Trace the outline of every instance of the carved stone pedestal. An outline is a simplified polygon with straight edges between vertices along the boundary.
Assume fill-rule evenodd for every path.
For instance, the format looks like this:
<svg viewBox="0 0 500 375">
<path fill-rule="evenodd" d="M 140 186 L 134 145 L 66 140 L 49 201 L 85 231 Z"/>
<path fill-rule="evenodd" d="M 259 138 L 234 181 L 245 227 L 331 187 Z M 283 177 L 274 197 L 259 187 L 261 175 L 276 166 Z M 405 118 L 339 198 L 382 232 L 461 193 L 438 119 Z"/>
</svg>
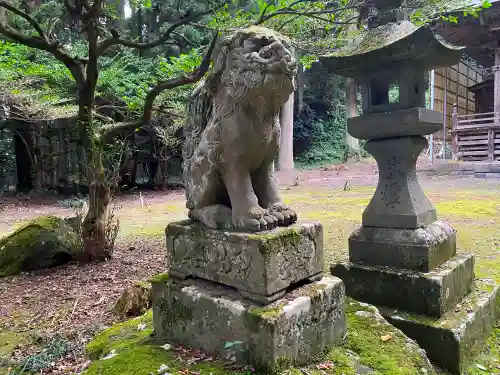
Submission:
<svg viewBox="0 0 500 375">
<path fill-rule="evenodd" d="M 345 294 L 344 286 L 341 280 L 333 276 L 323 277 L 323 233 L 321 223 L 304 223 L 257 234 L 207 229 L 200 224 L 189 221 L 170 223 L 166 230 L 169 273 L 167 278 L 153 282 L 153 311 L 154 329 L 156 336 L 186 346 L 198 348 L 210 353 L 258 368 L 264 373 L 271 374 L 289 365 L 301 365 L 317 360 L 332 346 L 340 342 L 346 331 L 346 325 L 344 308 Z"/>
<path fill-rule="evenodd" d="M 313 281 L 321 278 L 323 273 L 323 229 L 320 223 L 296 224 L 286 228 L 280 227 L 271 231 L 255 234 L 206 229 L 202 224 L 187 220 L 169 224 L 166 230 L 167 244 L 167 260 L 170 276 L 182 279 L 190 277 L 203 279 L 235 288 L 243 295 L 254 302 L 266 304 L 281 298 L 289 287 L 306 280 Z"/>
</svg>

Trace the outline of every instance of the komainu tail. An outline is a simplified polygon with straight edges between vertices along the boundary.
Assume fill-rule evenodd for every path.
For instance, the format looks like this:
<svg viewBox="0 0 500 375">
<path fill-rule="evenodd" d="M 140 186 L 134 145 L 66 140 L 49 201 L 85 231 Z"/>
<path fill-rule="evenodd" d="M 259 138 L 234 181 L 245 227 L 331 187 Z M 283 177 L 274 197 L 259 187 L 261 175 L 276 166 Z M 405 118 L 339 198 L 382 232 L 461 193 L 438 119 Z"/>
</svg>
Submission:
<svg viewBox="0 0 500 375">
<path fill-rule="evenodd" d="M 183 183 L 186 190 L 187 208 L 194 208 L 190 198 L 189 185 L 187 181 L 190 177 L 190 167 L 196 149 L 200 143 L 203 132 L 207 125 L 212 113 L 212 96 L 204 78 L 195 87 L 190 96 L 187 108 L 187 118 L 183 130 L 185 139 L 182 152 L 183 160 Z"/>
</svg>

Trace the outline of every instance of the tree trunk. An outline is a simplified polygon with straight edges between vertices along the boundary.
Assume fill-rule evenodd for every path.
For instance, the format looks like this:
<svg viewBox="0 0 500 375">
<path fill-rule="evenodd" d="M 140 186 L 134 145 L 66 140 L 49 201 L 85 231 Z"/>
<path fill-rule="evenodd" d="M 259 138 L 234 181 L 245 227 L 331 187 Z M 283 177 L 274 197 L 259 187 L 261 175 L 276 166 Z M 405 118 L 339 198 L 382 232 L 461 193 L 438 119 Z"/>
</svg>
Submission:
<svg viewBox="0 0 500 375">
<path fill-rule="evenodd" d="M 300 63 L 298 67 L 297 79 L 297 83 L 298 105 L 298 113 L 300 114 L 302 111 L 304 103 L 305 80 L 305 72 L 304 67 L 302 63 Z"/>
<path fill-rule="evenodd" d="M 87 84 L 85 89 L 82 90 L 80 96 L 80 105 L 79 118 L 83 143 L 86 150 L 87 158 L 87 177 L 89 189 L 88 212 L 82 224 L 82 236 L 84 255 L 86 261 L 97 260 L 103 260 L 109 258 L 113 249 L 108 249 L 106 237 L 106 224 L 108 216 L 109 205 L 111 200 L 110 187 L 106 179 L 102 160 L 103 146 L 100 141 L 93 136 L 93 123 L 92 109 L 94 105 L 94 91 L 87 89 L 92 86 Z"/>
<path fill-rule="evenodd" d="M 89 200 L 89 207 L 88 212 L 83 222 L 82 229 L 82 238 L 84 246 L 84 254 L 88 260 L 103 260 L 109 258 L 113 250 L 108 248 L 106 238 L 106 225 L 108 214 L 109 204 L 111 200 L 110 188 L 106 181 L 94 181 L 90 183 Z"/>
<path fill-rule="evenodd" d="M 347 118 L 357 117 L 357 86 L 355 80 L 351 78 L 347 78 L 346 83 L 346 104 Z M 353 137 L 348 133 L 346 128 L 345 138 L 347 146 L 349 150 L 355 150 L 359 149 L 359 144 L 357 139 Z"/>
<path fill-rule="evenodd" d="M 281 110 L 281 138 L 279 155 L 278 160 L 278 170 L 282 171 L 286 170 L 290 170 L 294 168 L 293 149 L 293 126 L 294 104 L 294 93 L 292 93 L 289 98 L 289 99 L 284 105 Z"/>
<path fill-rule="evenodd" d="M 117 14 L 118 17 L 120 21 L 123 21 L 125 18 L 125 11 L 126 1 L 124 0 L 116 0 L 117 2 L 116 6 Z"/>
<path fill-rule="evenodd" d="M 95 18 L 94 22 L 90 22 L 86 30 L 88 43 L 88 62 L 86 66 L 86 77 L 79 91 L 79 117 L 81 134 L 87 157 L 87 178 L 89 185 L 89 193 L 88 212 L 82 224 L 82 238 L 86 257 L 90 260 L 102 260 L 110 257 L 113 249 L 108 249 L 106 234 L 106 226 L 111 198 L 110 191 L 110 185 L 106 178 L 103 162 L 103 142 L 100 136 L 96 131 L 93 119 L 93 112 L 95 105 L 95 95 L 99 74 L 99 68 L 98 64 L 99 54 L 98 41 L 99 35 Z"/>
<path fill-rule="evenodd" d="M 101 145 L 94 141 L 91 148 L 87 149 L 90 156 L 88 163 L 88 172 L 89 190 L 88 211 L 82 225 L 82 237 L 84 248 L 84 253 L 87 260 L 103 260 L 109 258 L 113 249 L 108 249 L 106 238 L 106 224 L 108 216 L 109 204 L 111 200 L 110 187 L 108 182 L 105 177 L 104 168 L 102 161 L 102 149 Z"/>
</svg>

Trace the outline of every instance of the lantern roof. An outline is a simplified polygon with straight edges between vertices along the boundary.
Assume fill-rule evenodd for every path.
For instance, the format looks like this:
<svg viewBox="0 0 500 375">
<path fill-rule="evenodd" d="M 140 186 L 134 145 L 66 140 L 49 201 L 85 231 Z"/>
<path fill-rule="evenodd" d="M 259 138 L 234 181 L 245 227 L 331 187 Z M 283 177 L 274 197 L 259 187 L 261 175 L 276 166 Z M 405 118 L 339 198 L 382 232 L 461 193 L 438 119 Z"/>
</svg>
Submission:
<svg viewBox="0 0 500 375">
<path fill-rule="evenodd" d="M 458 47 L 450 44 L 425 26 L 417 26 L 407 20 L 389 23 L 375 28 L 362 31 L 355 39 L 344 47 L 319 58 L 327 71 L 340 75 L 353 78 L 367 76 L 375 76 L 378 72 L 392 69 L 402 64 L 409 62 L 425 70 L 429 70 L 443 66 L 454 65 L 459 59 L 463 52 L 463 47 Z"/>
</svg>

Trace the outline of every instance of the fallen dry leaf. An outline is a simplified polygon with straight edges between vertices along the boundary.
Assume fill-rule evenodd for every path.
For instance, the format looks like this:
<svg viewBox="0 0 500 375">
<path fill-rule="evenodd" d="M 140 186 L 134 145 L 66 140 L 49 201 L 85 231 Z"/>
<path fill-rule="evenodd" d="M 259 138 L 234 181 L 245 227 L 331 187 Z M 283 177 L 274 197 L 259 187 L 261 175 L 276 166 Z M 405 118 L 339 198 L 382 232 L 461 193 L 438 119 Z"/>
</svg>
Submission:
<svg viewBox="0 0 500 375">
<path fill-rule="evenodd" d="M 390 334 L 385 335 L 381 336 L 381 340 L 384 342 L 387 342 L 393 339 L 393 336 Z"/>
<path fill-rule="evenodd" d="M 317 365 L 316 366 L 318 370 L 329 370 L 333 368 L 334 366 L 332 362 L 325 362 Z"/>
</svg>

